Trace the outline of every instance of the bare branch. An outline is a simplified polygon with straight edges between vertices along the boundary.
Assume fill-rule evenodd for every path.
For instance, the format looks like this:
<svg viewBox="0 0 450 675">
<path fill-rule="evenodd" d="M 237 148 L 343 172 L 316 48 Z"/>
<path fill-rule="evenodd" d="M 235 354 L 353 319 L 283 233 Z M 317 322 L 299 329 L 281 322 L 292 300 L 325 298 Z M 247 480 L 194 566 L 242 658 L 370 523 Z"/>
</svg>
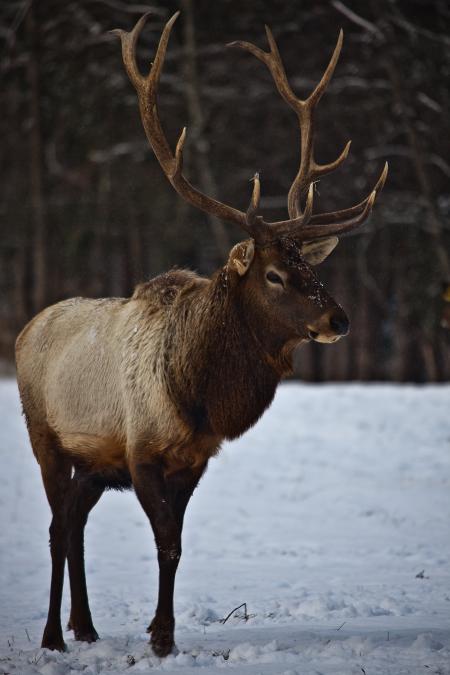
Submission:
<svg viewBox="0 0 450 675">
<path fill-rule="evenodd" d="M 371 22 L 357 14 L 343 3 L 339 0 L 332 0 L 331 4 L 336 10 L 340 12 L 345 16 L 351 21 L 376 37 L 380 40 L 384 42 L 384 36 L 377 26 Z"/>
</svg>

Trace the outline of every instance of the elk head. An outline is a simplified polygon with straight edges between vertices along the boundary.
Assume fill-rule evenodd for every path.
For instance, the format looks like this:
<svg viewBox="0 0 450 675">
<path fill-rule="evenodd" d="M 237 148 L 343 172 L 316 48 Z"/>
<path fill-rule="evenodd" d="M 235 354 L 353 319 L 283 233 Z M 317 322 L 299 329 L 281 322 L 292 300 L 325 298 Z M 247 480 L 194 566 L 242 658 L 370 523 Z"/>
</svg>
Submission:
<svg viewBox="0 0 450 675">
<path fill-rule="evenodd" d="M 149 142 L 166 176 L 179 195 L 194 207 L 242 227 L 251 238 L 233 247 L 226 266 L 246 315 L 256 317 L 257 325 L 264 325 L 264 335 L 282 343 L 311 339 L 321 342 L 333 342 L 348 332 L 349 323 L 346 314 L 328 294 L 311 268 L 323 261 L 338 244 L 338 235 L 354 229 L 366 220 L 387 176 L 387 163 L 369 196 L 355 206 L 337 211 L 313 215 L 313 200 L 314 182 L 340 166 L 347 156 L 351 145 L 349 141 L 336 160 L 327 164 L 316 163 L 313 150 L 314 111 L 332 76 L 342 47 L 343 35 L 341 30 L 334 52 L 321 80 L 308 98 L 304 100 L 297 98 L 290 87 L 272 31 L 266 27 L 269 49 L 268 53 L 248 42 L 236 42 L 229 44 L 250 52 L 267 66 L 281 96 L 297 115 L 300 134 L 300 166 L 288 194 L 288 220 L 268 222 L 259 214 L 260 194 L 259 174 L 254 175 L 252 197 L 246 213 L 207 196 L 191 185 L 182 173 L 183 149 L 186 138 L 186 127 L 181 134 L 173 153 L 160 124 L 157 105 L 157 91 L 171 29 L 178 16 L 178 11 L 165 25 L 153 64 L 147 77 L 142 76 L 136 65 L 135 45 L 149 14 L 142 16 L 131 32 L 116 30 L 111 32 L 121 37 L 123 60 L 127 73 L 137 92 L 142 122 Z"/>
</svg>

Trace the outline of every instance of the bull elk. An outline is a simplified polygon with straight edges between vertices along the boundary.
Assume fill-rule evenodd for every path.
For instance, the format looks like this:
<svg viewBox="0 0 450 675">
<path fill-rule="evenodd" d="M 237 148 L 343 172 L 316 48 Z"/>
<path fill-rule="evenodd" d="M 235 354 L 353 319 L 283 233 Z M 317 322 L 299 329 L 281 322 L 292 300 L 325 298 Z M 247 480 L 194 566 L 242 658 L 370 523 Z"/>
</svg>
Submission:
<svg viewBox="0 0 450 675">
<path fill-rule="evenodd" d="M 191 205 L 241 227 L 247 234 L 247 239 L 231 248 L 226 264 L 208 279 L 186 270 L 172 270 L 136 287 L 131 298 L 69 299 L 42 310 L 20 333 L 16 346 L 18 383 L 32 447 L 38 462 L 51 511 L 50 540 L 52 571 L 48 617 L 41 646 L 64 651 L 60 614 L 65 562 L 67 557 L 71 592 L 71 609 L 68 629 L 72 629 L 76 640 L 95 641 L 98 637 L 90 614 L 84 568 L 84 530 L 89 513 L 107 488 L 133 488 L 153 528 L 159 562 L 159 592 L 155 615 L 148 628 L 154 653 L 165 657 L 174 645 L 173 595 L 176 571 L 181 554 L 181 536 L 186 506 L 211 457 L 217 454 L 223 439 L 234 439 L 254 424 L 270 404 L 281 379 L 290 372 L 294 348 L 306 341 L 333 343 L 348 332 L 349 319 L 319 281 L 312 267 L 328 256 L 338 242 L 337 236 L 354 229 L 366 220 L 387 176 L 387 164 L 369 196 L 351 208 L 313 215 L 313 182 L 340 166 L 349 152 L 349 142 L 335 162 L 319 164 L 313 155 L 313 122 L 315 109 L 335 69 L 342 44 L 342 31 L 322 79 L 307 100 L 298 99 L 290 87 L 273 34 L 266 28 L 269 52 L 247 42 L 231 43 L 253 54 L 268 67 L 280 95 L 298 116 L 300 136 L 300 167 L 288 193 L 288 220 L 267 222 L 260 213 L 260 180 L 255 174 L 249 208 L 243 212 L 205 195 L 190 184 L 182 172 L 186 128 L 182 132 L 173 153 L 158 118 L 157 91 L 169 37 L 178 12 L 165 25 L 150 72 L 145 78 L 136 65 L 135 46 L 148 15 L 142 17 L 131 32 L 112 31 L 120 37 L 125 68 L 138 96 L 141 117 L 147 138 L 165 174 L 177 193 Z"/>
</svg>

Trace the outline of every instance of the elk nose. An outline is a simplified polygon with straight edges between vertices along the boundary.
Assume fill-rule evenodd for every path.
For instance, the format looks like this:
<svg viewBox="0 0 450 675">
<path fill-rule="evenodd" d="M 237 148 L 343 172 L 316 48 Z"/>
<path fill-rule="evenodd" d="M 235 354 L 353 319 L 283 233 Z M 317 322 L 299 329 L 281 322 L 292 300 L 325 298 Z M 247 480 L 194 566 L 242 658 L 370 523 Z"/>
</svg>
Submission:
<svg viewBox="0 0 450 675">
<path fill-rule="evenodd" d="M 346 315 L 342 311 L 342 313 L 332 315 L 330 319 L 330 326 L 333 331 L 338 335 L 346 335 L 349 330 L 349 321 Z"/>
</svg>

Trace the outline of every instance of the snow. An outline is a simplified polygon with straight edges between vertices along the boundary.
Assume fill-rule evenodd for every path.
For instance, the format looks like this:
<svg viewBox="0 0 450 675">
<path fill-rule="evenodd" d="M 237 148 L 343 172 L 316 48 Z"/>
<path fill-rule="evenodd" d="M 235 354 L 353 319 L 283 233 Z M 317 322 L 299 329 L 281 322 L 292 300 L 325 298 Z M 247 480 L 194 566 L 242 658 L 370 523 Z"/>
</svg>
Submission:
<svg viewBox="0 0 450 675">
<path fill-rule="evenodd" d="M 75 642 L 67 632 L 68 653 L 61 654 L 39 649 L 47 609 L 50 568 L 48 545 L 49 512 L 36 463 L 29 446 L 14 380 L 0 380 L 0 447 L 3 465 L 0 541 L 0 674 L 16 675 L 145 674 L 156 672 L 189 674 L 225 672 L 247 675 L 389 675 L 450 673 L 450 488 L 450 386 L 282 385 L 270 410 L 257 426 L 239 440 L 226 445 L 211 465 L 189 505 L 185 523 L 183 554 L 176 587 L 177 652 L 162 661 L 152 654 L 145 631 L 155 605 L 157 573 L 156 553 L 149 527 L 133 493 L 106 493 L 91 515 L 86 534 L 86 566 L 94 624 L 103 639 L 92 645 Z M 67 583 L 63 603 L 63 621 L 70 613 Z M 219 621 L 245 602 L 224 624 Z"/>
</svg>

